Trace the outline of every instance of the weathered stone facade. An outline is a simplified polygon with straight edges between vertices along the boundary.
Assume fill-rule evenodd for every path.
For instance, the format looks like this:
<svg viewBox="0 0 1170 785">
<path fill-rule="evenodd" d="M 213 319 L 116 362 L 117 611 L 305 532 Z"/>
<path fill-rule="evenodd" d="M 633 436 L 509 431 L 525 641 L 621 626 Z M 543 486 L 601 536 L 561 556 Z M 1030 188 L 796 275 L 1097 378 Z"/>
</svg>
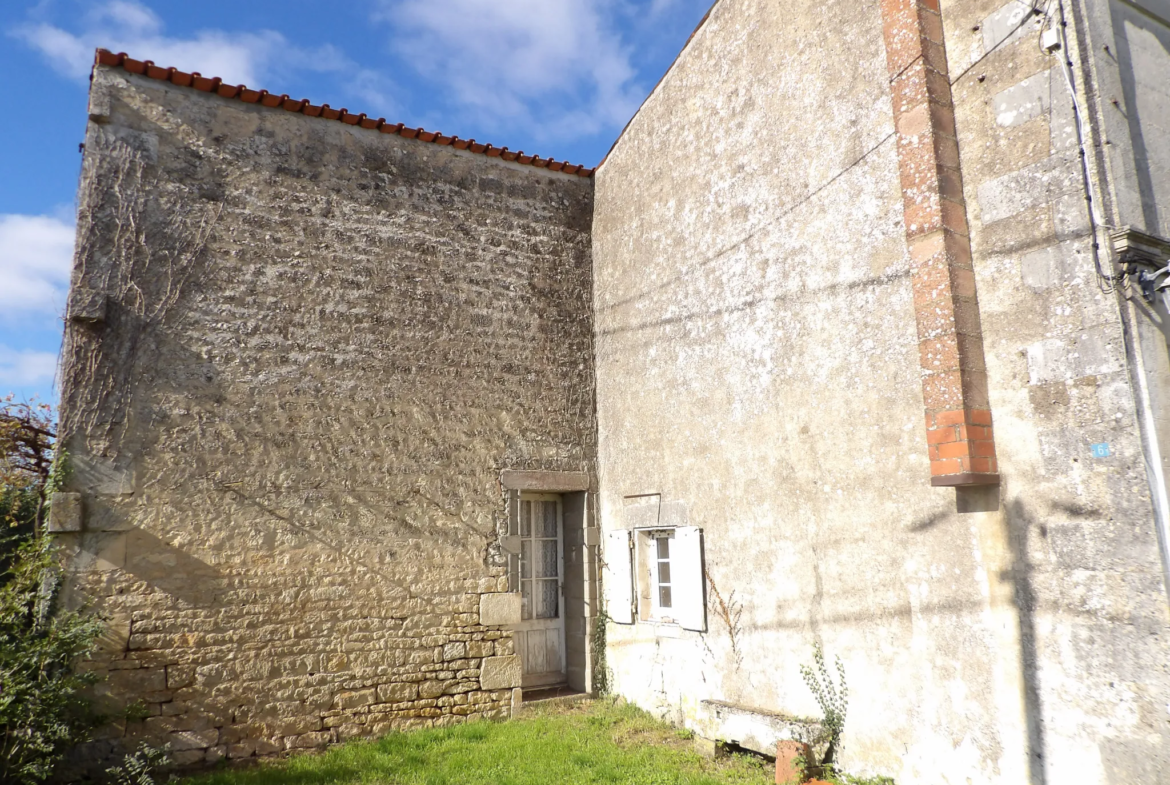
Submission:
<svg viewBox="0 0 1170 785">
<path fill-rule="evenodd" d="M 584 170 L 465 143 L 440 146 L 381 123 L 285 99 L 143 67 L 144 75 L 96 68 L 65 355 L 62 427 L 76 471 L 52 523 L 68 549 L 74 595 L 92 600 L 112 621 L 97 668 L 111 707 L 142 699 L 150 717 L 110 727 L 98 753 L 140 737 L 171 742 L 180 764 L 261 755 L 401 728 L 507 715 L 525 665 L 511 629 L 523 605 L 503 566 L 517 548 L 522 493 L 559 494 L 566 682 L 588 691 L 594 668 L 607 668 L 616 692 L 703 735 L 765 750 L 819 711 L 800 673 L 816 642 L 843 661 L 850 690 L 844 766 L 904 783 L 1169 783 L 1170 362 L 1165 300 L 1140 293 L 1137 279 L 1168 259 L 1170 13 L 1163 0 L 1065 0 L 1039 7 L 1001 0 L 720 0 L 591 179 Z M 599 556 L 607 571 L 608 650 L 593 657 Z"/>
<path fill-rule="evenodd" d="M 89 665 L 107 677 L 99 688 L 112 710 L 141 699 L 150 716 L 143 722 L 116 722 L 97 752 L 142 738 L 171 744 L 179 764 L 318 746 L 349 737 L 509 713 L 517 670 L 509 631 L 480 623 L 481 601 L 509 588 L 496 541 L 507 511 L 499 473 L 507 468 L 594 472 L 590 233 L 592 181 L 223 98 L 99 66 L 94 75 L 81 195 L 79 239 L 64 363 L 62 423 L 84 512 L 84 532 L 59 535 L 71 554 L 74 592 L 112 620 L 101 656 Z"/>
<path fill-rule="evenodd" d="M 702 526 L 707 580 L 707 629 L 639 622 L 609 625 L 609 658 L 621 694 L 704 735 L 765 739 L 770 712 L 817 716 L 820 711 L 799 673 L 817 642 L 843 660 L 851 693 L 843 761 L 848 769 L 893 775 L 899 783 L 1121 783 L 1170 782 L 1168 618 L 1160 538 L 1165 532 L 1148 440 L 1166 439 L 1166 342 L 1133 286 L 1115 279 L 1109 228 L 1129 225 L 1156 235 L 1167 205 L 1155 197 L 1127 213 L 1114 205 L 1165 192 L 1160 150 L 1135 155 L 1122 113 L 1143 110 L 1145 137 L 1157 139 L 1170 71 L 1163 3 L 1064 2 L 1045 15 L 1003 0 L 796 2 L 720 0 L 598 170 L 594 235 L 601 517 L 607 538 L 624 528 Z M 987 487 L 931 488 L 938 461 L 973 456 L 990 433 L 950 440 L 960 452 L 938 455 L 936 410 L 987 406 L 995 423 L 994 450 L 1001 482 Z M 1097 274 L 1072 99 L 1061 70 L 1070 59 L 1099 213 L 1102 275 Z M 932 406 L 932 379 L 953 371 L 956 404 L 987 384 L 977 405 Z M 1134 53 L 1128 66 L 1107 26 L 1085 22 L 1106 8 L 1125 23 Z M 728 721 L 711 706 L 755 707 L 758 722 Z M 1134 336 L 1145 330 L 1141 351 L 1162 363 L 1145 372 L 1133 362 Z M 1143 423 L 1142 396 L 1162 399 L 1153 431 Z M 1053 56 L 1040 43 L 1045 28 L 1068 36 Z M 991 422 L 947 421 L 965 435 Z M 921 237 L 940 238 L 936 252 L 918 253 Z"/>
</svg>

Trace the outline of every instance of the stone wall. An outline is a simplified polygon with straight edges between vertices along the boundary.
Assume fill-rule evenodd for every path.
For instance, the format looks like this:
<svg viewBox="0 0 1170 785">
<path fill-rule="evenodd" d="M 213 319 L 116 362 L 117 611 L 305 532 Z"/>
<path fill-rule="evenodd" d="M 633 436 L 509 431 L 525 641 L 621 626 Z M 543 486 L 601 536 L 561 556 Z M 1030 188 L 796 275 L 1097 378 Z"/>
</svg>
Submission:
<svg viewBox="0 0 1170 785">
<path fill-rule="evenodd" d="M 949 684 L 960 683 L 971 697 L 990 693 L 996 676 L 993 664 L 962 654 L 989 633 L 980 616 L 979 564 L 954 509 L 954 490 L 931 487 L 913 294 L 881 12 L 877 3 L 720 0 L 598 171 L 594 228 L 601 528 L 621 528 L 632 517 L 672 521 L 703 528 L 707 583 L 707 632 L 641 623 L 608 627 L 608 656 L 618 690 L 642 706 L 703 732 L 705 699 L 813 718 L 820 711 L 799 674 L 817 641 L 843 660 L 851 687 L 846 763 L 912 782 L 917 760 L 995 727 L 995 705 L 950 706 Z M 660 510 L 645 516 L 633 495 L 660 494 Z"/>
<path fill-rule="evenodd" d="M 1070 101 L 1021 4 L 954 0 L 941 8 L 1001 482 L 989 488 L 931 488 L 909 257 L 880 3 L 720 0 L 598 171 L 594 231 L 601 526 L 607 530 L 631 526 L 633 502 L 661 494 L 656 516 L 704 528 L 708 613 L 706 633 L 647 623 L 608 626 L 609 658 L 618 690 L 642 706 L 701 731 L 710 725 L 703 700 L 799 715 L 820 714 L 799 672 L 817 642 L 843 661 L 851 693 L 843 763 L 850 769 L 893 775 L 899 783 L 1160 782 L 1167 772 L 1167 604 L 1119 298 L 1096 276 Z"/>
<path fill-rule="evenodd" d="M 69 556 L 71 599 L 90 603 L 111 621 L 101 654 L 89 666 L 106 678 L 98 688 L 112 712 L 140 700 L 148 718 L 114 723 L 88 752 L 92 761 L 142 739 L 171 743 L 177 764 L 267 754 L 359 736 L 507 714 L 519 678 L 510 633 L 480 617 L 481 596 L 508 590 L 496 534 L 506 523 L 502 468 L 593 472 L 595 430 L 591 357 L 591 181 L 220 97 L 98 66 L 93 80 L 63 376 L 62 426 L 84 512 L 84 532 L 61 535 Z"/>
<path fill-rule="evenodd" d="M 1088 44 L 1075 53 L 1090 80 L 1086 106 L 1102 136 L 1095 153 L 1109 169 L 1109 188 L 1102 195 L 1107 201 L 1103 209 L 1120 221 L 1120 225 L 1132 226 L 1150 234 L 1170 239 L 1170 91 L 1166 87 L 1166 77 L 1170 70 L 1170 3 L 1165 0 L 1081 0 L 1070 15 L 1078 26 L 1082 40 Z"/>
<path fill-rule="evenodd" d="M 1089 61 L 1116 53 L 1119 44 L 1086 20 L 1096 2 L 1064 2 L 1049 19 L 1007 2 L 942 2 L 951 73 L 958 76 L 953 89 L 997 433 L 1005 481 L 997 514 L 1010 555 L 1002 586 L 1016 619 L 1028 774 L 1033 782 L 1170 782 L 1170 731 L 1165 720 L 1170 684 L 1165 668 L 1170 640 L 1165 582 L 1138 407 L 1142 383 L 1133 373 L 1134 335 L 1126 286 L 1107 279 L 1115 273 L 1107 227 L 1093 234 L 1080 152 L 1083 142 L 1098 222 L 1115 226 L 1135 222 L 1115 209 L 1125 184 L 1120 171 L 1097 166 L 1102 155 L 1125 155 L 1128 134 L 1114 133 L 1118 110 L 1113 92 L 1095 81 Z M 1170 60 L 1149 63 L 1143 78 L 1170 84 Z M 1064 30 L 1059 49 L 1048 55 L 1039 43 L 1044 29 Z M 1142 176 L 1167 182 L 1152 155 Z M 1070 85 L 1082 107 L 1079 133 Z M 1159 348 L 1165 365 L 1165 337 Z"/>
</svg>

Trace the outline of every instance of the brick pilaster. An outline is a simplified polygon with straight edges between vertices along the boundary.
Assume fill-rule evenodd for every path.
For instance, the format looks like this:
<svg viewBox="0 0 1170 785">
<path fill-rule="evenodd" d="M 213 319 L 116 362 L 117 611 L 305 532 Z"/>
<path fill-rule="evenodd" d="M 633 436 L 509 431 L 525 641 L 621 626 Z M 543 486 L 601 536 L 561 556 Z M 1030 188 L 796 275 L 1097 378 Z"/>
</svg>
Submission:
<svg viewBox="0 0 1170 785">
<path fill-rule="evenodd" d="M 998 482 L 979 312 L 973 270 L 953 110 L 938 0 L 882 0 L 883 29 L 892 96 L 907 242 L 913 267 L 912 281 L 919 345 L 932 485 L 978 485 Z"/>
</svg>

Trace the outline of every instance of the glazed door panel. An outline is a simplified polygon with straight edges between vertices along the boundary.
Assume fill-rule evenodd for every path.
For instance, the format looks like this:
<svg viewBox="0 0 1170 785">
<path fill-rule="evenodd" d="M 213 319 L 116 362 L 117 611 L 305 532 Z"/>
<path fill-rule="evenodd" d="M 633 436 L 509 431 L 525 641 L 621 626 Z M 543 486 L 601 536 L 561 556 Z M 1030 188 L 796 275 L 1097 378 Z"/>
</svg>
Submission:
<svg viewBox="0 0 1170 785">
<path fill-rule="evenodd" d="M 511 584 L 522 593 L 522 622 L 514 631 L 516 651 L 523 661 L 523 687 L 536 687 L 564 683 L 565 677 L 563 575 L 563 511 L 560 496 L 550 494 L 522 494 L 518 522 L 521 551 L 518 557 L 513 557 Z"/>
</svg>

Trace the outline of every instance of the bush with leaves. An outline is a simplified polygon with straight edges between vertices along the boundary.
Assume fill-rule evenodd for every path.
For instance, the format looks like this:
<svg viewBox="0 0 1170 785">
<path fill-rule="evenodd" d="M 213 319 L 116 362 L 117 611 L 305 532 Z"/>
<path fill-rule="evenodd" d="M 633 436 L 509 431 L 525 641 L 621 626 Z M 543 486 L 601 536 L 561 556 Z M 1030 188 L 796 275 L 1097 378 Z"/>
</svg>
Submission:
<svg viewBox="0 0 1170 785">
<path fill-rule="evenodd" d="M 54 442 L 56 438 L 53 407 L 33 401 L 19 402 L 10 394 L 0 398 L 0 487 L 31 487 L 43 482 L 49 476 L 54 456 Z"/>
<path fill-rule="evenodd" d="M 53 408 L 35 401 L 16 402 L 11 394 L 0 398 L 0 572 L 6 569 L 16 544 L 36 534 L 43 519 L 51 483 L 52 468 L 54 464 L 55 429 Z"/>
<path fill-rule="evenodd" d="M 95 682 L 94 674 L 75 672 L 76 662 L 92 652 L 103 625 L 96 617 L 57 608 L 59 570 L 50 537 L 43 535 L 23 541 L 17 548 L 0 585 L 0 782 L 37 783 L 50 777 L 56 763 L 69 748 L 89 738 L 89 732 L 101 722 L 87 697 L 87 688 Z"/>
<path fill-rule="evenodd" d="M 106 773 L 115 785 L 155 785 L 154 774 L 157 770 L 165 766 L 168 760 L 170 747 L 166 744 L 162 747 L 154 747 L 144 743 L 133 753 L 126 755 L 122 764 L 116 767 L 107 768 Z"/>
<path fill-rule="evenodd" d="M 839 682 L 835 684 L 826 665 L 823 651 L 819 643 L 814 648 L 814 668 L 802 665 L 800 669 L 804 680 L 813 694 L 821 708 L 823 714 L 822 727 L 827 746 L 820 763 L 821 767 L 833 767 L 844 728 L 848 702 L 848 693 L 843 665 L 838 657 L 835 662 Z"/>
<path fill-rule="evenodd" d="M 0 783 L 39 783 L 51 776 L 55 764 L 68 749 L 89 737 L 89 733 L 100 721 L 86 696 L 95 676 L 74 670 L 78 661 L 92 652 L 103 623 L 97 618 L 56 607 L 61 577 L 52 542 L 43 525 L 51 493 L 63 486 L 68 470 L 64 452 L 55 454 L 53 412 L 46 404 L 17 403 L 9 396 L 0 400 Z"/>
<path fill-rule="evenodd" d="M 41 511 L 41 487 L 37 485 L 8 485 L 0 487 L 0 534 L 31 536 Z"/>
</svg>

